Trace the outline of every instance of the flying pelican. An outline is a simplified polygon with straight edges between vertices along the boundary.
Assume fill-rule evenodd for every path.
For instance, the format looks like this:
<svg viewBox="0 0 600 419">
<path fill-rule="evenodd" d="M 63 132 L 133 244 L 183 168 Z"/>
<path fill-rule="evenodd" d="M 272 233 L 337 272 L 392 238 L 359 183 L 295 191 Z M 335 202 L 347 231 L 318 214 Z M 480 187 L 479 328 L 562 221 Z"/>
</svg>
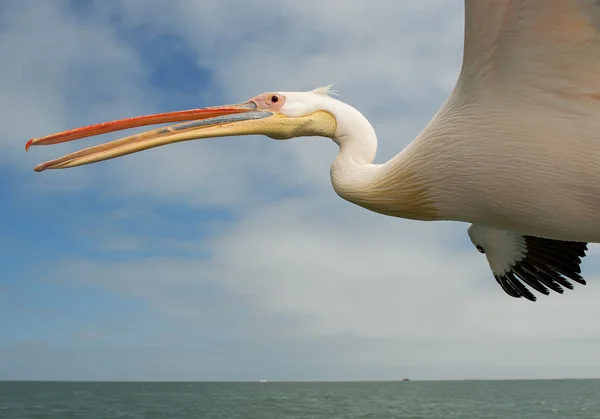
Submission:
<svg viewBox="0 0 600 419">
<path fill-rule="evenodd" d="M 334 190 L 343 199 L 380 214 L 423 221 L 449 220 L 471 223 L 467 232 L 476 249 L 485 255 L 495 279 L 509 296 L 536 301 L 533 290 L 546 295 L 574 288 L 570 280 L 585 285 L 579 266 L 590 242 L 600 242 L 600 1 L 586 0 L 465 0 L 465 32 L 462 68 L 454 89 L 432 120 L 406 148 L 385 164 L 373 164 L 378 144 L 374 128 L 358 110 L 332 97 L 328 87 L 305 92 L 266 92 L 240 104 L 135 117 L 79 128 L 31 140 L 25 146 L 55 144 L 124 129 L 160 123 L 180 123 L 91 147 L 36 166 L 35 170 L 67 168 L 106 160 L 171 143 L 204 138 L 260 134 L 279 140 L 308 136 L 331 138 L 341 149 L 329 171 Z"/>
</svg>

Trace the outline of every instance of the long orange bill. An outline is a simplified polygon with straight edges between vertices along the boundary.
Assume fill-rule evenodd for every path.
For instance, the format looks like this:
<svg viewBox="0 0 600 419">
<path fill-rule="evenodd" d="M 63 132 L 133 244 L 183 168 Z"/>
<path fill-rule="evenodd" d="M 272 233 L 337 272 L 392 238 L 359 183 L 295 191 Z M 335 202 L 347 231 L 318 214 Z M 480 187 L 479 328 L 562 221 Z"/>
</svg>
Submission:
<svg viewBox="0 0 600 419">
<path fill-rule="evenodd" d="M 203 138 L 237 135 L 252 134 L 261 130 L 254 129 L 253 121 L 274 116 L 271 112 L 258 111 L 255 103 L 251 101 L 239 104 L 149 115 L 124 119 L 73 129 L 39 138 L 30 139 L 25 146 L 27 151 L 32 146 L 56 144 L 131 128 L 157 124 L 185 121 L 192 121 L 157 129 L 116 140 L 81 150 L 53 160 L 38 165 L 33 169 L 38 172 L 48 169 L 53 169 L 73 167 L 109 159 L 151 148 L 175 142 Z"/>
<path fill-rule="evenodd" d="M 246 112 L 256 107 L 251 104 L 241 104 L 221 107 L 212 107 L 154 114 L 139 116 L 106 122 L 68 130 L 42 137 L 30 139 L 26 144 L 25 148 L 27 152 L 31 146 L 51 145 L 127 129 L 144 126 L 187 121 L 201 119 L 205 119 L 213 117 Z"/>
</svg>

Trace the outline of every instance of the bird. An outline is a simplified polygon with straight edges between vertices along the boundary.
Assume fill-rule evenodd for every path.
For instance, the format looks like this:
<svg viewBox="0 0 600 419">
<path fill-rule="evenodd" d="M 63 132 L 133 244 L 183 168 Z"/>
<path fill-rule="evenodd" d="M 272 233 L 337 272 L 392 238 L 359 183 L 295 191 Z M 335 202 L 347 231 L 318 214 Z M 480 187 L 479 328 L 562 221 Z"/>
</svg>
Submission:
<svg viewBox="0 0 600 419">
<path fill-rule="evenodd" d="M 34 171 L 69 168 L 106 160 L 182 141 L 240 135 L 263 135 L 278 140 L 310 136 L 331 139 L 340 149 L 329 170 L 333 189 L 342 199 L 371 211 L 388 216 L 423 221 L 447 221 L 468 223 L 467 233 L 474 247 L 487 258 L 493 277 L 508 296 L 536 302 L 537 297 L 574 289 L 573 283 L 587 285 L 580 268 L 590 243 L 600 243 L 600 1 L 584 0 L 464 0 L 464 39 L 462 63 L 456 83 L 443 104 L 413 141 L 387 162 L 376 164 L 377 140 L 375 128 L 361 111 L 337 98 L 330 86 L 297 92 L 265 92 L 242 103 L 141 116 L 83 127 L 29 140 L 25 147 L 51 145 L 130 128 L 157 124 L 176 123 L 93 146 L 35 166 Z"/>
</svg>

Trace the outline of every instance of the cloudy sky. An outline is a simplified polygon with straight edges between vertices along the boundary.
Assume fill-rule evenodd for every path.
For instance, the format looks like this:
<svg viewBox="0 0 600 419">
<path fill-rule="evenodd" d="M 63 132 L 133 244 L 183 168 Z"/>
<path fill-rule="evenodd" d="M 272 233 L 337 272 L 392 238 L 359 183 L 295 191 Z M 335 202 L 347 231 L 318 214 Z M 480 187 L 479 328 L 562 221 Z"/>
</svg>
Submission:
<svg viewBox="0 0 600 419">
<path fill-rule="evenodd" d="M 35 164 L 81 147 L 121 136 L 122 132 L 69 144 L 23 151 L 27 139 L 91 123 L 148 113 L 239 102 L 265 91 L 308 90 L 334 81 L 342 99 L 360 109 L 376 127 L 380 141 L 377 163 L 389 159 L 411 141 L 445 100 L 457 77 L 462 54 L 463 4 L 459 0 L 387 1 L 353 0 L 253 1 L 65 0 L 31 2 L 7 0 L 0 3 L 0 256 L 0 379 L 230 380 L 279 379 L 417 379 L 600 376 L 600 259 L 594 246 L 583 270 L 590 283 L 564 295 L 541 296 L 536 303 L 509 298 L 494 281 L 485 258 L 470 245 L 464 224 L 404 221 L 375 214 L 340 200 L 331 189 L 328 167 L 338 151 L 332 141 L 316 138 L 279 142 L 257 136 L 182 143 L 103 163 L 68 170 L 33 173 Z"/>
</svg>

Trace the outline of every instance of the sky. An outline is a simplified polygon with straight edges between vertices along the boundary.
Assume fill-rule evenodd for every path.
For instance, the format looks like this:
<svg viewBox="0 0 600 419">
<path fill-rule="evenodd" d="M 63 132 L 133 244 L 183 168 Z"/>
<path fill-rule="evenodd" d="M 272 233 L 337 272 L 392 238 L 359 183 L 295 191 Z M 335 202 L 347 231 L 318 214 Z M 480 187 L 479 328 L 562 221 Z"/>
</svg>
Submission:
<svg viewBox="0 0 600 419">
<path fill-rule="evenodd" d="M 338 150 L 332 141 L 318 137 L 276 142 L 259 136 L 185 142 L 89 166 L 35 173 L 35 164 L 86 146 L 123 136 L 119 133 L 24 152 L 27 139 L 102 121 L 144 114 L 239 102 L 266 91 L 303 91 L 334 82 L 341 99 L 361 110 L 375 126 L 380 142 L 376 163 L 392 158 L 416 136 L 442 104 L 456 82 L 462 58 L 463 4 L 456 0 L 425 0 L 414 2 L 355 0 L 253 1 L 65 0 L 30 2 L 7 0 L 0 3 L 0 234 L 0 380 L 340 380 L 600 377 L 600 258 L 593 244 L 582 268 L 589 285 L 529 302 L 508 297 L 494 280 L 486 260 L 469 242 L 465 224 L 446 222 L 426 223 L 381 216 L 341 200 L 331 188 L 328 169 Z"/>
</svg>

